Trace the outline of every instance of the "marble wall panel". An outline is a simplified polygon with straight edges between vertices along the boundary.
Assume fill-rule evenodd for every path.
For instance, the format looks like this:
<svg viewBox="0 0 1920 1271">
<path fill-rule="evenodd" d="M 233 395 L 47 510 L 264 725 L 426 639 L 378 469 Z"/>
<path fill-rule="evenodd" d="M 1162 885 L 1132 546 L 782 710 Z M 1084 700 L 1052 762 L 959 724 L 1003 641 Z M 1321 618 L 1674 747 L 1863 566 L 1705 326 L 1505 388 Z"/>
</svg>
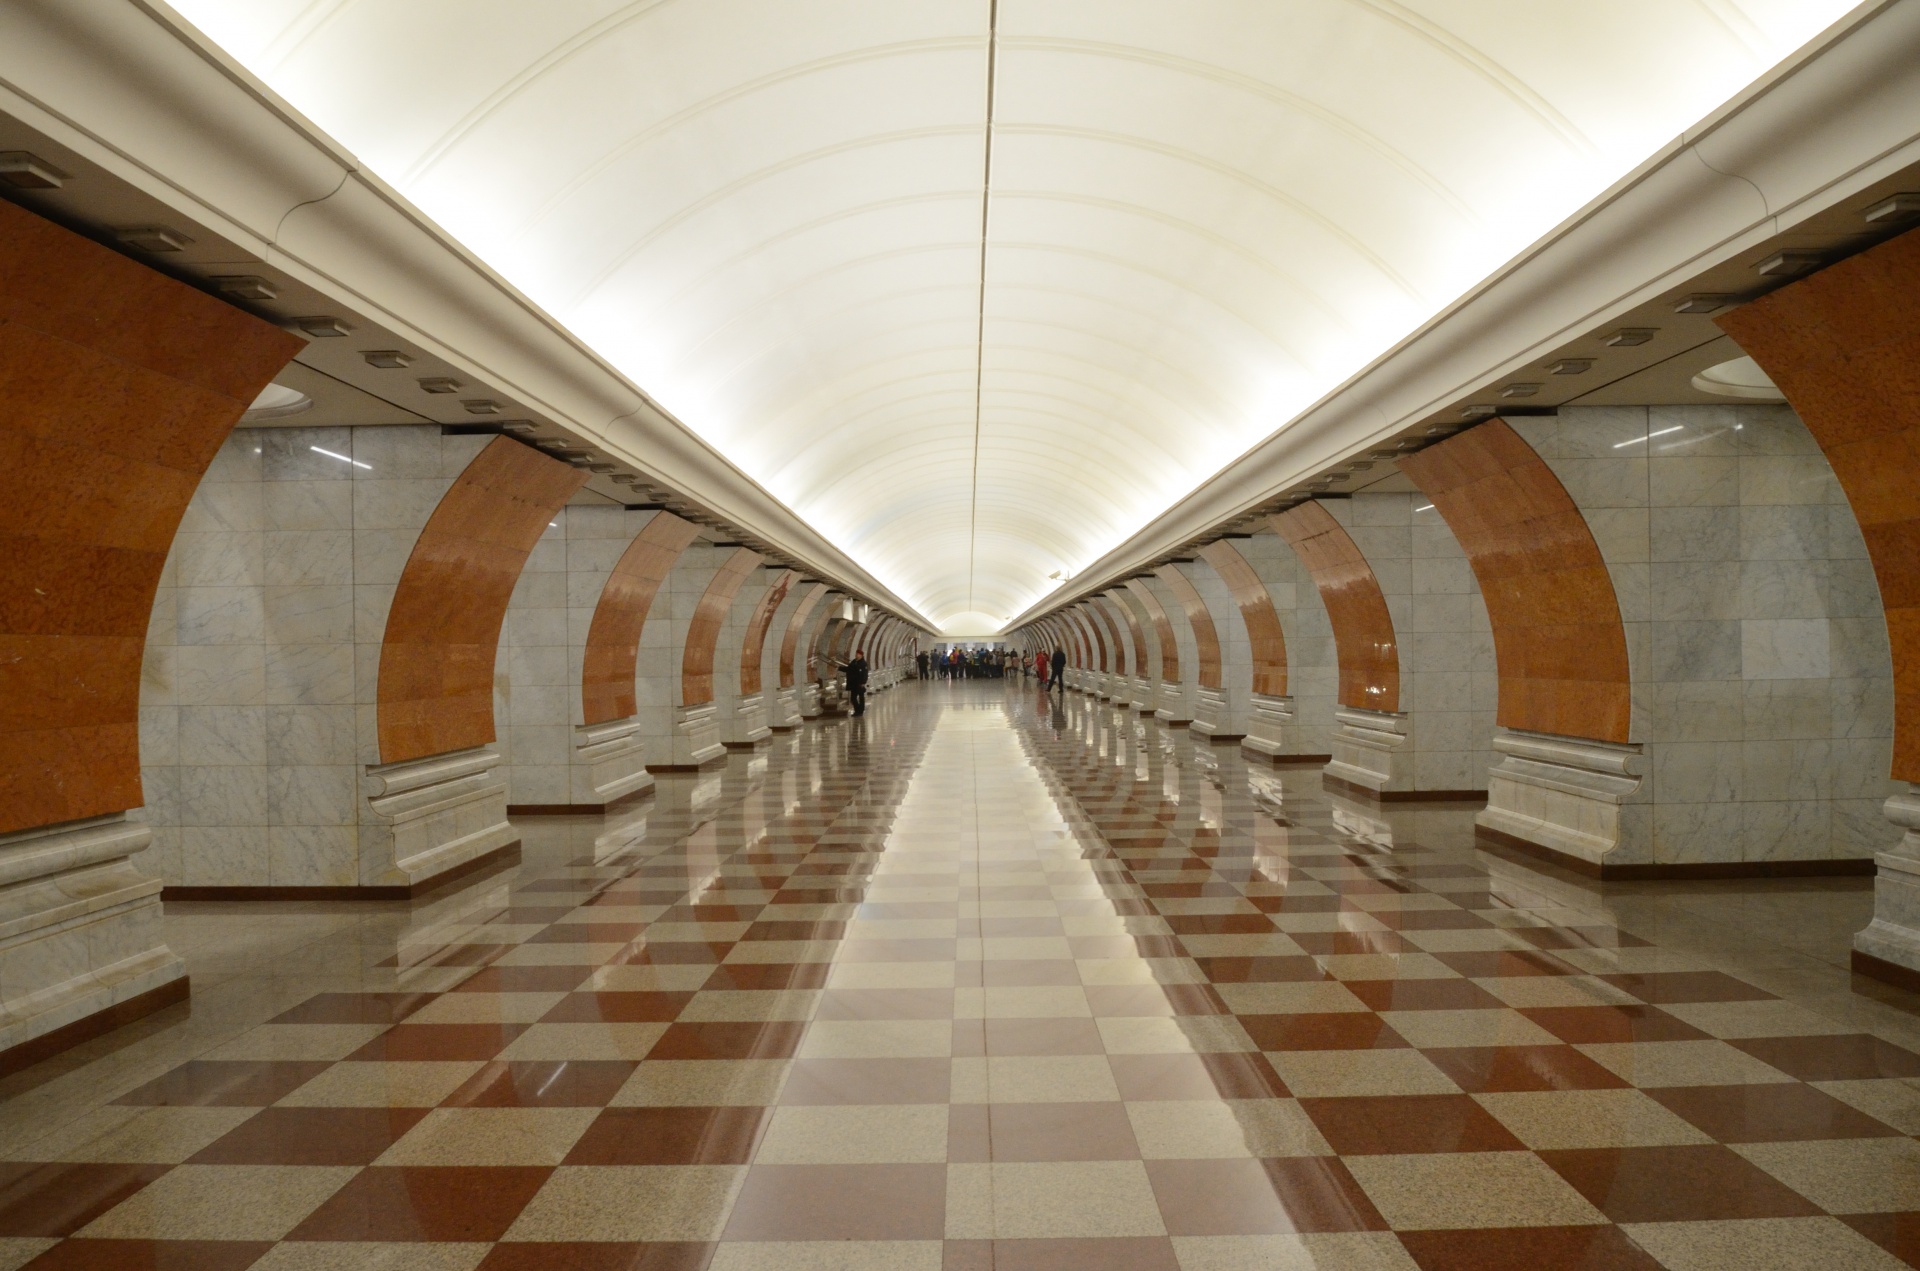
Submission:
<svg viewBox="0 0 1920 1271">
<path fill-rule="evenodd" d="M 1127 655 L 1127 673 L 1136 680 L 1147 677 L 1151 670 L 1147 645 L 1141 622 L 1133 607 L 1117 592 L 1107 592 L 1096 598 L 1107 610 L 1121 632 Z"/>
<path fill-rule="evenodd" d="M 743 583 L 762 562 L 762 555 L 748 548 L 737 548 L 715 571 L 691 616 L 683 647 L 679 704 L 689 706 L 713 702 L 715 698 L 714 668 L 717 645 L 729 611 Z"/>
<path fill-rule="evenodd" d="M 791 571 L 782 571 L 766 589 L 750 614 L 740 644 L 738 691 L 743 697 L 761 693 L 763 664 L 767 639 L 775 615 L 789 593 L 797 575 Z"/>
<path fill-rule="evenodd" d="M 778 687 L 785 689 L 796 688 L 796 673 L 803 679 L 810 679 L 802 655 L 804 636 L 813 622 L 822 601 L 832 589 L 828 583 L 815 583 L 810 586 L 801 597 L 788 621 L 780 643 L 778 667 Z M 803 663 L 796 668 L 797 659 Z"/>
<path fill-rule="evenodd" d="M 1200 549 L 1200 555 L 1212 568 L 1229 590 L 1241 614 L 1249 644 L 1253 692 L 1276 697 L 1286 697 L 1288 689 L 1287 653 L 1284 633 L 1270 595 L 1257 574 L 1232 541 L 1220 540 Z"/>
<path fill-rule="evenodd" d="M 1196 681 L 1200 687 L 1218 690 L 1224 686 L 1221 649 L 1217 630 L 1205 602 L 1186 575 L 1172 564 L 1155 570 L 1156 576 L 1174 598 L 1185 617 L 1194 641 Z"/>
<path fill-rule="evenodd" d="M 1151 629 L 1158 665 L 1158 679 L 1165 683 L 1178 683 L 1182 679 L 1178 643 L 1163 606 L 1141 579 L 1128 579 L 1124 587 L 1146 616 Z"/>
<path fill-rule="evenodd" d="M 1290 543 L 1319 590 L 1333 630 L 1340 667 L 1339 703 L 1350 707 L 1391 712 L 1400 710 L 1400 671 L 1398 642 L 1379 579 L 1348 531 L 1320 501 L 1308 501 L 1271 518 L 1272 528 Z"/>
<path fill-rule="evenodd" d="M 661 587 L 681 555 L 698 534 L 698 526 L 669 513 L 657 513 L 630 542 L 606 582 L 595 608 L 584 648 L 582 691 L 585 724 L 597 724 L 633 717 L 638 707 L 635 692 L 638 650 L 651 607 Z"/>
<path fill-rule="evenodd" d="M 7 203 L 0 202 L 0 466 L 6 489 L 0 515 L 0 833 L 127 810 L 142 804 L 139 742 L 144 638 L 173 540 L 198 483 L 245 407 L 298 349 L 302 341 L 226 303 Z M 257 604 L 228 593 L 190 605 L 190 619 L 205 639 L 258 620 Z M 215 586 L 248 562 L 215 558 L 195 562 L 206 586 Z M 253 510 L 240 498 L 233 507 L 208 506 L 202 519 L 246 518 Z M 203 672 L 205 655 L 188 660 Z"/>
</svg>

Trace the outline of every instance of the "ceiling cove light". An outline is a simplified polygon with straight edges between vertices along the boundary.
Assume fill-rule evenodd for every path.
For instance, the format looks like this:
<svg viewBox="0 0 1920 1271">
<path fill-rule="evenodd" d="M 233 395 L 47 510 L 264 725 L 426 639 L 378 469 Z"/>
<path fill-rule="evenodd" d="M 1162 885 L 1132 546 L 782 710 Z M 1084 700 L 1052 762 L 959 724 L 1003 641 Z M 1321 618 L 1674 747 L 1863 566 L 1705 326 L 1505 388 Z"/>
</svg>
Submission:
<svg viewBox="0 0 1920 1271">
<path fill-rule="evenodd" d="M 179 12 L 422 211 L 939 627 L 992 625 L 1054 590 L 1060 561 L 1084 568 L 1489 276 L 1586 203 L 1852 9 L 1856 0 L 1744 0 L 1596 5 L 1324 0 L 1061 0 L 976 3 L 565 0 L 488 6 L 484 24 L 443 0 L 172 0 Z M 527 153 L 540 155 L 541 180 L 521 180 Z"/>
</svg>

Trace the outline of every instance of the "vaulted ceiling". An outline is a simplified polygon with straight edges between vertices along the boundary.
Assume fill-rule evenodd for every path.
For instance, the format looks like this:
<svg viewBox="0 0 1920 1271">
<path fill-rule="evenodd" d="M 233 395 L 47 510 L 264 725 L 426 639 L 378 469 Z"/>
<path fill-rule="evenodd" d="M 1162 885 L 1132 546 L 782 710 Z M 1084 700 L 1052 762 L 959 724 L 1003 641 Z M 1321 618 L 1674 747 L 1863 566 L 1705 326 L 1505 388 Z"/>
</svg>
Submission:
<svg viewBox="0 0 1920 1271">
<path fill-rule="evenodd" d="M 185 17 L 710 442 L 952 635 L 989 633 L 1341 382 L 1853 6 L 1840 0 L 719 0 L 173 0 Z"/>
</svg>

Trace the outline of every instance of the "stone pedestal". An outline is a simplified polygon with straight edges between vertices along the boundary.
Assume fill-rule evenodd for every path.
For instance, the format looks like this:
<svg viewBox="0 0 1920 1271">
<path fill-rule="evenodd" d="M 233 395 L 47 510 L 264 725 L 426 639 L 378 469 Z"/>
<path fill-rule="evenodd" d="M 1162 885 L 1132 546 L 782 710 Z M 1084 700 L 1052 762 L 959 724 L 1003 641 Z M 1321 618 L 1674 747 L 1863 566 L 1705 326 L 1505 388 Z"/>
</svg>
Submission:
<svg viewBox="0 0 1920 1271">
<path fill-rule="evenodd" d="M 188 996 L 184 964 L 165 944 L 161 925 L 160 881 L 140 874 L 130 858 L 150 846 L 152 834 L 147 825 L 115 815 L 0 835 L 0 1071 L 7 1071 L 81 1040 L 100 1031 Z"/>
<path fill-rule="evenodd" d="M 768 726 L 775 731 L 788 731 L 798 727 L 803 722 L 799 691 L 793 688 L 778 689 L 769 708 Z"/>
<path fill-rule="evenodd" d="M 761 693 L 739 698 L 721 728 L 722 741 L 728 747 L 749 747 L 767 739 L 772 734 L 767 719 L 766 699 Z"/>
<path fill-rule="evenodd" d="M 1488 803 L 1476 818 L 1477 826 L 1570 857 L 1597 870 L 1622 864 L 1644 864 L 1651 860 L 1651 812 L 1643 769 L 1642 747 L 1502 729 L 1493 737 L 1494 750 L 1503 757 L 1489 773 Z"/>
<path fill-rule="evenodd" d="M 1920 784 L 1909 783 L 1908 789 L 1887 799 L 1884 809 L 1888 819 L 1904 829 L 1904 836 L 1893 849 L 1876 854 L 1875 901 L 1873 921 L 1854 937 L 1854 969 L 1920 991 Z"/>
<path fill-rule="evenodd" d="M 1159 688 L 1155 712 L 1157 719 L 1170 724 L 1186 724 L 1191 722 L 1194 714 L 1188 705 L 1186 693 L 1183 684 L 1163 681 Z"/>
<path fill-rule="evenodd" d="M 517 843 L 518 835 L 507 819 L 507 785 L 497 769 L 502 759 L 491 747 L 478 747 L 425 758 L 366 767 L 362 781 L 364 799 L 360 821 L 360 886 L 414 890 L 435 883 Z"/>
<path fill-rule="evenodd" d="M 1377 794 L 1413 789 L 1414 783 L 1408 732 L 1408 715 L 1403 712 L 1385 712 L 1337 706 L 1334 712 L 1337 727 L 1331 739 L 1332 759 L 1324 770 L 1326 776 Z"/>
<path fill-rule="evenodd" d="M 1277 697 L 1256 693 L 1251 695 L 1246 732 L 1241 741 L 1242 748 L 1270 757 L 1278 757 L 1288 753 L 1291 726 L 1294 720 L 1293 700 L 1288 697 Z"/>
<path fill-rule="evenodd" d="M 695 769 L 724 759 L 725 753 L 716 706 L 709 702 L 690 706 L 674 707 L 673 712 L 673 728 L 668 741 L 668 753 L 660 758 L 657 765 L 675 770 Z"/>
<path fill-rule="evenodd" d="M 824 713 L 823 686 L 817 683 L 810 683 L 797 690 L 798 711 L 803 719 L 817 718 Z"/>
<path fill-rule="evenodd" d="M 1135 676 L 1130 682 L 1130 705 L 1133 710 L 1145 714 L 1153 714 L 1156 708 L 1153 682 L 1144 677 Z"/>
<path fill-rule="evenodd" d="M 574 744 L 570 774 L 572 803 L 584 805 L 607 805 L 624 798 L 651 790 L 654 782 L 645 765 L 645 746 L 639 719 L 631 717 L 623 720 L 574 727 Z"/>
<path fill-rule="evenodd" d="M 1226 694 L 1219 690 L 1202 687 L 1198 690 L 1194 715 L 1191 727 L 1195 734 L 1220 742 L 1239 741 L 1247 735 L 1248 729 L 1241 713 L 1233 709 Z"/>
</svg>

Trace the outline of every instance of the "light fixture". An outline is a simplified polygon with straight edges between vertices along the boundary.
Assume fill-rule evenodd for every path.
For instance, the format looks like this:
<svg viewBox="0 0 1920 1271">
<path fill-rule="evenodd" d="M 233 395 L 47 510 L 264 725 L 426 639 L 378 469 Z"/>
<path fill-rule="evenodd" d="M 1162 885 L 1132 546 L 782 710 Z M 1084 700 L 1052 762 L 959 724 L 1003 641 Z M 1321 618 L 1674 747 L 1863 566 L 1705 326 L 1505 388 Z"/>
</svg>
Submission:
<svg viewBox="0 0 1920 1271">
<path fill-rule="evenodd" d="M 1577 375 L 1585 373 L 1591 369 L 1594 359 L 1588 358 L 1562 358 L 1550 364 L 1546 368 L 1549 374 L 1560 376 Z"/>
<path fill-rule="evenodd" d="M 1785 249 L 1773 253 L 1755 265 L 1755 271 L 1762 276 L 1777 277 L 1792 277 L 1809 272 L 1819 267 L 1826 255 L 1822 252 L 1802 249 Z"/>
<path fill-rule="evenodd" d="M 1629 328 L 1618 328 L 1600 338 L 1602 343 L 1609 347 L 1632 347 L 1646 344 L 1651 341 L 1657 332 L 1657 328 Z"/>
<path fill-rule="evenodd" d="M 502 420 L 497 425 L 502 432 L 522 437 L 529 436 L 537 430 L 535 424 L 529 420 Z"/>
<path fill-rule="evenodd" d="M 1862 214 L 1866 221 L 1877 224 L 1894 221 L 1920 213 L 1920 192 L 1905 192 L 1895 194 L 1868 207 Z"/>
<path fill-rule="evenodd" d="M 116 231 L 116 240 L 125 245 L 148 253 L 166 253 L 179 251 L 194 241 L 191 237 L 165 226 L 150 225 L 124 228 Z"/>
<path fill-rule="evenodd" d="M 301 331 L 314 338 L 335 338 L 347 336 L 353 329 L 342 320 L 331 316 L 315 315 L 295 318 L 292 324 Z"/>
<path fill-rule="evenodd" d="M 267 279 L 256 275 L 226 275 L 212 277 L 210 281 L 219 293 L 238 299 L 261 301 L 277 299 L 278 293 L 277 285 Z"/>
<path fill-rule="evenodd" d="M 362 352 L 362 357 L 370 366 L 381 369 L 403 369 L 411 365 L 414 359 L 411 355 L 397 350 L 368 350 Z"/>
<path fill-rule="evenodd" d="M 349 464 L 354 467 L 371 471 L 371 465 L 367 463 L 353 459 L 349 456 L 317 446 L 310 445 L 309 449 L 314 452 Z"/>
<path fill-rule="evenodd" d="M 1697 390 L 1718 396 L 1779 402 L 1786 399 L 1763 369 L 1750 357 L 1743 356 L 1710 366 L 1692 377 L 1691 384 Z"/>
<path fill-rule="evenodd" d="M 1497 414 L 1497 407 L 1485 404 L 1470 404 L 1460 408 L 1459 413 L 1463 418 L 1473 419 Z M 1426 430 L 1429 436 L 1448 434 L 1455 430 L 1447 425 L 1437 425 Z"/>
<path fill-rule="evenodd" d="M 1506 399 L 1530 397 L 1536 395 L 1542 386 L 1538 383 L 1521 382 L 1506 385 L 1500 391 L 1500 396 Z"/>
<path fill-rule="evenodd" d="M 1703 314 L 1715 312 L 1726 307 L 1733 302 L 1733 297 L 1717 293 L 1693 293 L 1682 297 L 1673 303 L 1673 312 L 1680 314 Z"/>
<path fill-rule="evenodd" d="M 610 473 L 616 471 L 616 464 L 605 462 L 591 462 L 587 464 L 588 469 L 596 473 Z"/>
<path fill-rule="evenodd" d="M 498 401 L 491 399 L 463 399 L 461 404 L 467 413 L 477 415 L 491 415 L 500 413 L 502 407 Z M 423 387 L 426 381 L 422 381 Z"/>
<path fill-rule="evenodd" d="M 253 423 L 277 419 L 301 413 L 312 408 L 314 402 L 307 394 L 295 388 L 277 383 L 269 383 L 253 400 L 241 416 L 241 423 Z"/>
<path fill-rule="evenodd" d="M 17 188 L 28 189 L 59 189 L 71 175 L 29 152 L 16 150 L 0 152 L 0 179 Z"/>
<path fill-rule="evenodd" d="M 451 377 L 425 377 L 418 380 L 419 387 L 424 391 L 431 394 L 450 394 L 456 392 L 464 386 L 462 381 Z"/>
</svg>

